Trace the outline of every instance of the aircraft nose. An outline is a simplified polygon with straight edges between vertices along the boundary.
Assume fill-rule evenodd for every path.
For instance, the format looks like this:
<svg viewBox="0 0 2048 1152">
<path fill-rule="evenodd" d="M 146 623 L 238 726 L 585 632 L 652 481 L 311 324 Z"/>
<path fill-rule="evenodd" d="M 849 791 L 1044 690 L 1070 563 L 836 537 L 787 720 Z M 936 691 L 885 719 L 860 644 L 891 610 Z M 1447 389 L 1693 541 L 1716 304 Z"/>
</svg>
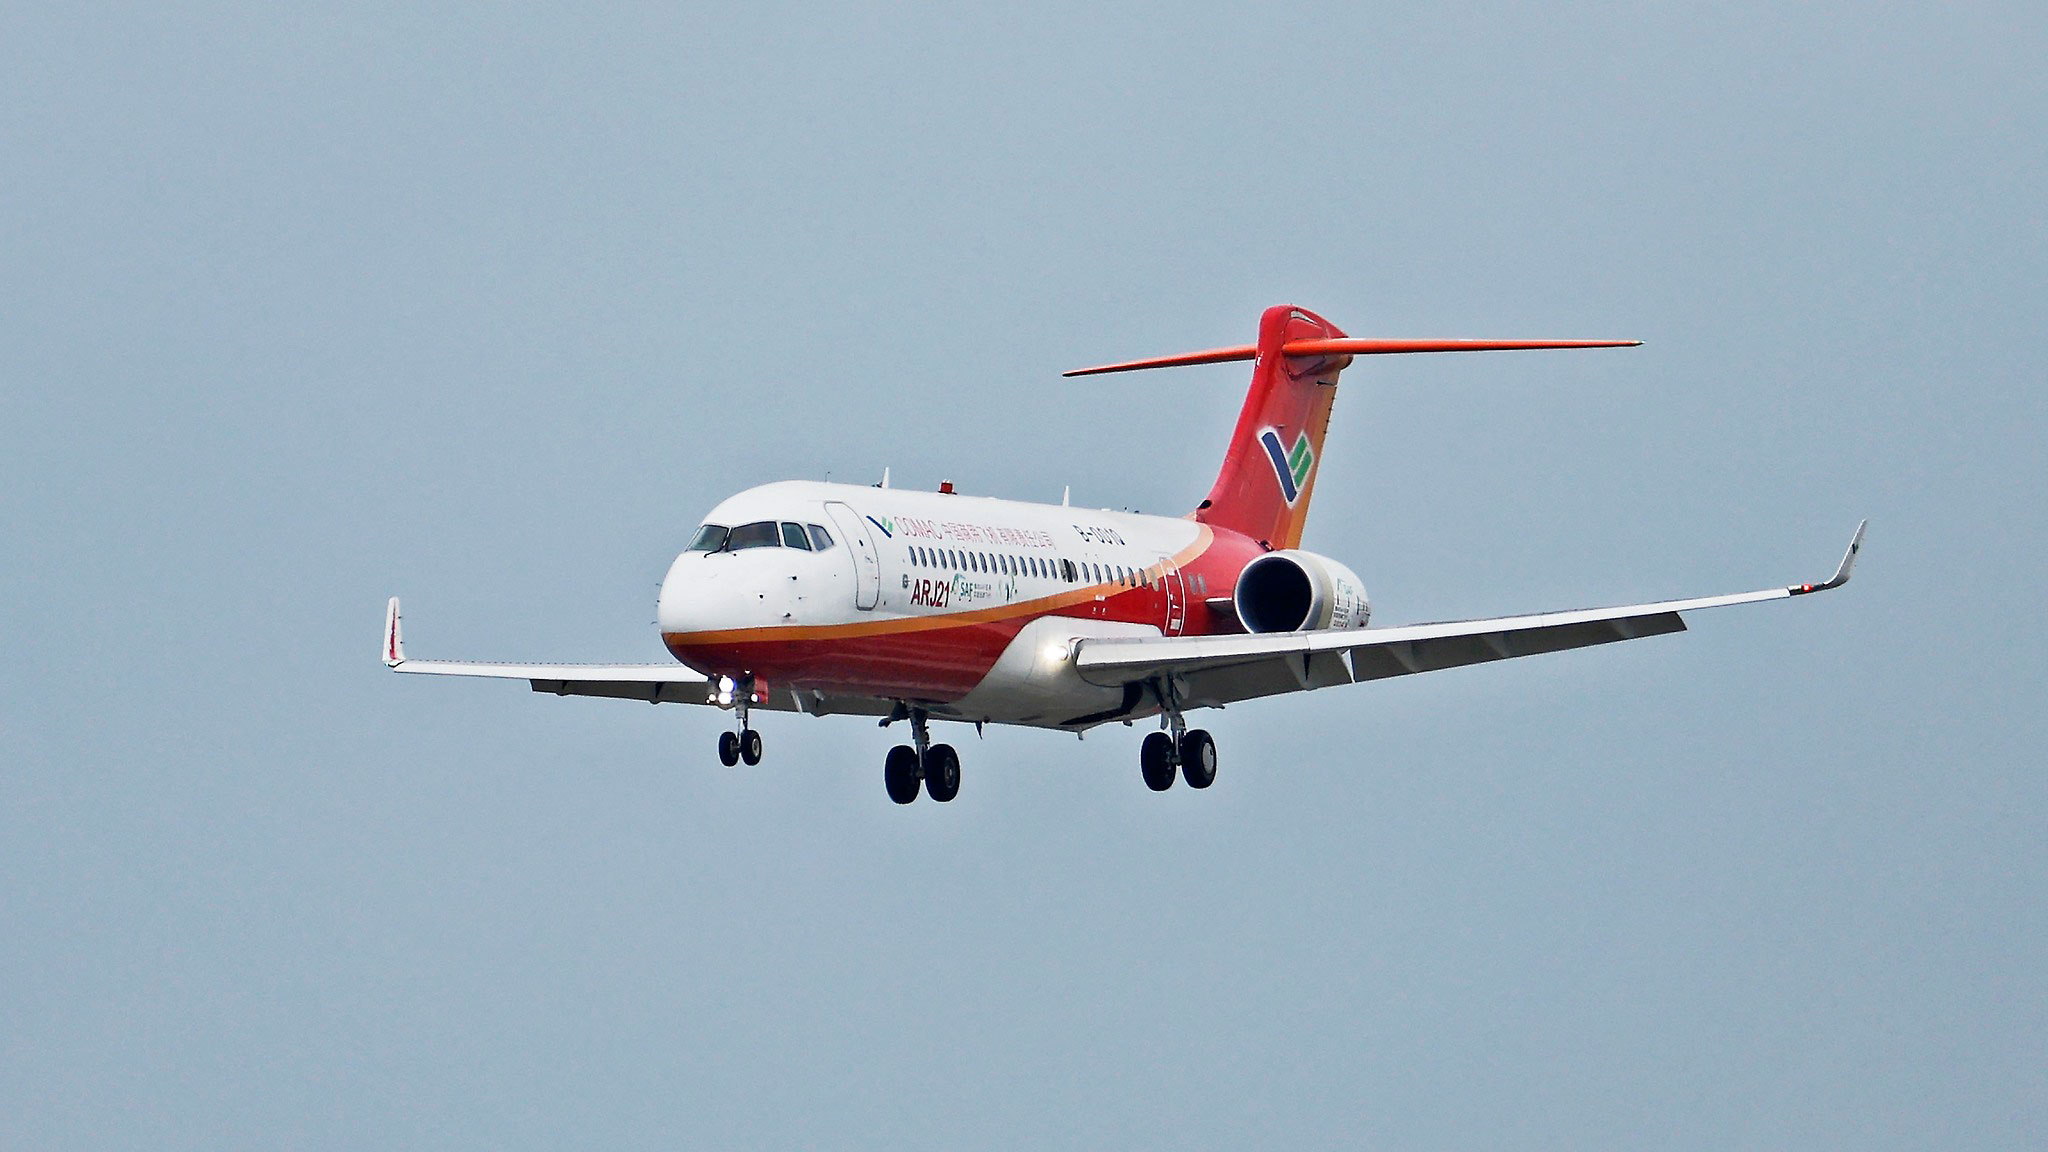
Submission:
<svg viewBox="0 0 2048 1152">
<path fill-rule="evenodd" d="M 662 583 L 657 601 L 657 621 L 660 630 L 664 635 L 704 630 L 708 625 L 706 615 L 716 577 L 705 562 L 705 554 L 685 552 L 673 561 Z"/>
</svg>

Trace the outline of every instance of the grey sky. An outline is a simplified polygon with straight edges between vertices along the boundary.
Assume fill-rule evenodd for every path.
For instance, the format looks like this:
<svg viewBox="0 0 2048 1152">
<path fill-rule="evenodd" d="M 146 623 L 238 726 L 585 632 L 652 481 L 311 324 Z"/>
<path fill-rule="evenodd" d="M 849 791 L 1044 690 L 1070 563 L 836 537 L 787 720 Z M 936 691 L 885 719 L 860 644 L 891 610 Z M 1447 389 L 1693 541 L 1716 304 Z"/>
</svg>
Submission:
<svg viewBox="0 0 2048 1152">
<path fill-rule="evenodd" d="M 645 10 L 10 5 L 0 16 L 0 837 L 0 1143 L 18 1148 L 717 1147 L 2039 1148 L 2048 1138 L 2048 776 L 2043 763 L 2048 125 L 2048 24 L 2034 5 L 1273 7 Z M 761 769 L 716 765 L 717 714 L 389 677 L 371 658 L 384 597 L 402 593 L 418 655 L 654 660 L 653 586 L 704 510 L 736 488 L 796 475 L 899 483 L 1179 513 L 1205 492 L 1247 379 L 1242 365 L 1066 382 L 1062 368 L 1249 340 L 1261 306 L 1312 306 L 1355 335 L 1639 337 L 1634 351 L 1410 358 L 1352 369 L 1338 404 L 1306 541 L 1360 571 L 1383 623 L 1721 592 L 1826 576 L 1857 517 L 1873 518 L 1856 584 L 1829 597 L 1698 615 L 1687 635 L 1231 708 L 1213 716 L 1222 774 L 1207 794 L 1142 788 L 1135 731 L 967 734 L 956 803 L 890 806 L 872 723 L 770 718 Z"/>
</svg>

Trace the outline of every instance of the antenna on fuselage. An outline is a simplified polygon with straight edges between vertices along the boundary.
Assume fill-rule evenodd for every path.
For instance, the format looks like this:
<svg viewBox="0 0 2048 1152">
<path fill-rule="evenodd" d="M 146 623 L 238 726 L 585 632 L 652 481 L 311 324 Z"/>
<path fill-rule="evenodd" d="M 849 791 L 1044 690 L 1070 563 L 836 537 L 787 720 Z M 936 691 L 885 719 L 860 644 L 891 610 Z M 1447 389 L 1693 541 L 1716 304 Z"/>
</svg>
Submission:
<svg viewBox="0 0 2048 1152">
<path fill-rule="evenodd" d="M 1062 506 L 1069 506 L 1070 502 L 1071 485 L 1067 485 L 1063 489 Z"/>
<path fill-rule="evenodd" d="M 887 490 L 890 486 L 890 469 L 885 466 L 884 472 L 879 487 Z"/>
</svg>

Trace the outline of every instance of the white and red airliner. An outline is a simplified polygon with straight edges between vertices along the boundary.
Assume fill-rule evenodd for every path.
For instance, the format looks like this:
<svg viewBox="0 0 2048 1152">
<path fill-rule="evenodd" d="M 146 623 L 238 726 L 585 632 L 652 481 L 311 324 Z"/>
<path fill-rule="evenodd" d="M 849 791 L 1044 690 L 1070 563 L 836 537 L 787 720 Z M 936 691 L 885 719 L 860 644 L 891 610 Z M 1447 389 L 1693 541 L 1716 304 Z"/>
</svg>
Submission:
<svg viewBox="0 0 2048 1152">
<path fill-rule="evenodd" d="M 734 714 L 717 747 L 724 764 L 760 762 L 763 742 L 751 719 L 758 710 L 881 717 L 883 726 L 906 720 L 911 740 L 886 754 L 884 785 L 894 802 L 951 801 L 961 784 L 957 751 L 930 738 L 930 720 L 1019 725 L 1081 733 L 1102 723 L 1159 719 L 1141 743 L 1141 776 L 1152 789 L 1211 786 L 1218 768 L 1215 743 L 1185 715 L 1242 700 L 1682 631 L 1685 611 L 1799 596 L 1845 584 L 1864 534 L 1860 524 L 1831 580 L 1735 594 L 1523 616 L 1373 628 L 1363 583 L 1345 564 L 1298 548 L 1340 373 L 1357 356 L 1401 353 L 1630 346 L 1636 341 L 1469 341 L 1352 339 L 1309 311 L 1281 305 L 1263 313 L 1256 344 L 1078 370 L 1070 375 L 1251 360 L 1252 382 L 1214 487 L 1187 517 L 1170 518 L 955 494 L 792 480 L 753 488 L 720 502 L 668 570 L 657 599 L 660 638 L 677 663 L 652 665 L 526 664 L 412 660 L 403 652 L 398 599 L 390 600 L 381 655 L 395 672 L 528 680 L 535 692 L 721 706 Z"/>
</svg>

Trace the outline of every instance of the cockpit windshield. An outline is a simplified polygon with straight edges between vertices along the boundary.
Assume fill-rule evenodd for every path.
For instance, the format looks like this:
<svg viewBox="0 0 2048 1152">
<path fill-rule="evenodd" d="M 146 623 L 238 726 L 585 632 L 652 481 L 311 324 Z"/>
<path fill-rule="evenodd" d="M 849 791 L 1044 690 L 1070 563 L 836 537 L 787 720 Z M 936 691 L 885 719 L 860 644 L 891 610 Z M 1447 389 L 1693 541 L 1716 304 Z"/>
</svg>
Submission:
<svg viewBox="0 0 2048 1152">
<path fill-rule="evenodd" d="M 778 526 L 775 521 L 762 521 L 737 526 L 730 530 L 725 546 L 726 550 L 735 551 L 760 547 L 778 547 L 781 543 Z"/>
<path fill-rule="evenodd" d="M 765 547 L 784 547 L 808 551 L 826 551 L 834 545 L 833 537 L 820 525 L 789 522 L 760 521 L 729 528 L 722 525 L 707 523 L 701 526 L 688 551 L 707 553 L 726 552 Z"/>
</svg>

